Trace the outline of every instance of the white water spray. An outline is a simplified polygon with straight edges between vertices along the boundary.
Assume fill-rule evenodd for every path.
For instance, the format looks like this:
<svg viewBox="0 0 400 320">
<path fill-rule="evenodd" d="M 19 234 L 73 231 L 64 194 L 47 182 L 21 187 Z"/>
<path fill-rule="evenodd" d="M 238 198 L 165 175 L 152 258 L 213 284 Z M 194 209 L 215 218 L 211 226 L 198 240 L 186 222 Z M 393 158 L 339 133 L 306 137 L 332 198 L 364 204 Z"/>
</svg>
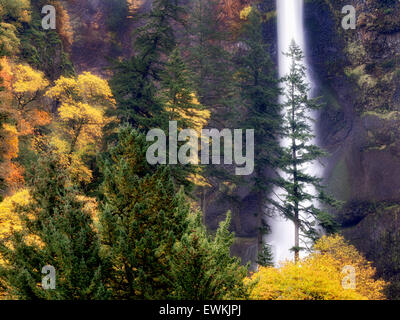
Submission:
<svg viewBox="0 0 400 320">
<path fill-rule="evenodd" d="M 281 78 L 290 72 L 291 59 L 282 54 L 287 51 L 293 39 L 305 54 L 306 52 L 304 37 L 303 8 L 303 0 L 277 0 L 278 37 L 279 67 L 279 74 Z M 271 227 L 271 232 L 264 240 L 272 246 L 272 250 L 275 265 L 284 260 L 293 260 L 293 253 L 290 249 L 294 246 L 294 225 L 292 221 L 284 219 L 279 213 L 275 213 L 273 217 L 269 218 L 268 222 Z M 306 172 L 317 176 L 321 176 L 322 166 L 316 162 L 310 164 L 305 168 Z M 282 146 L 289 146 L 289 141 L 284 140 L 280 142 Z M 300 251 L 300 257 L 303 257 L 308 253 L 304 251 Z M 308 83 L 312 85 L 310 78 L 307 74 Z M 274 190 L 275 194 L 279 194 L 279 190 Z M 273 196 L 275 201 L 279 201 L 277 197 Z M 307 190 L 313 194 L 313 190 Z"/>
</svg>

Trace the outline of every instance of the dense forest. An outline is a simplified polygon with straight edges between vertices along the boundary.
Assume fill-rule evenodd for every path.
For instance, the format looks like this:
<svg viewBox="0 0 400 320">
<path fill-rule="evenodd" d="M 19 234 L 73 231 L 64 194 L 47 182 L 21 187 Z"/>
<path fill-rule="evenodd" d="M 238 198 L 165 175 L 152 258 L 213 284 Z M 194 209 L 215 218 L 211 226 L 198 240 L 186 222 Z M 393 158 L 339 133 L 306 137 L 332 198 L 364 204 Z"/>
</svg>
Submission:
<svg viewBox="0 0 400 320">
<path fill-rule="evenodd" d="M 0 0 L 0 298 L 16 300 L 214 300 L 237 299 L 272 300 L 379 300 L 400 298 L 399 255 L 400 171 L 399 167 L 400 49 L 400 3 L 396 1 L 346 1 L 310 0 L 304 2 L 308 54 L 295 41 L 284 51 L 291 64 L 289 73 L 279 77 L 278 61 L 276 0 Z M 293 224 L 295 236 L 290 259 L 277 262 L 269 239 L 271 211 Z M 351 4 L 357 9 L 357 29 L 346 32 L 341 26 L 343 5 Z M 317 160 L 326 163 L 323 178 L 303 169 Z M 156 137 L 171 144 L 174 140 L 179 155 L 155 144 Z M 253 166 L 248 174 L 238 174 L 245 164 L 253 146 Z M 318 85 L 313 89 L 307 81 L 309 72 Z M 202 134 L 220 132 L 219 139 Z M 55 27 L 44 27 L 54 17 Z M 151 151 L 158 161 L 148 161 Z"/>
</svg>

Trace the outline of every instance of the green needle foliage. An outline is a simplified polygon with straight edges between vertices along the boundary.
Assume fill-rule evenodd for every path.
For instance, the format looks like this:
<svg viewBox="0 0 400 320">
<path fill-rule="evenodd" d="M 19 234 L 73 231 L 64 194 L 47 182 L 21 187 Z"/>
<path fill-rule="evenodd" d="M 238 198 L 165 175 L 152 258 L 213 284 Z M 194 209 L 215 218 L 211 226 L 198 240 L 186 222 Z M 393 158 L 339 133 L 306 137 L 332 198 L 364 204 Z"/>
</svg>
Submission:
<svg viewBox="0 0 400 320">
<path fill-rule="evenodd" d="M 151 11 L 143 17 L 145 24 L 136 30 L 136 38 L 134 46 L 135 54 L 131 59 L 114 63 L 114 76 L 111 81 L 112 90 L 117 102 L 118 109 L 117 111 L 118 115 L 123 121 L 128 122 L 138 128 L 150 129 L 154 127 L 160 127 L 164 122 L 162 104 L 156 96 L 157 89 L 156 84 L 160 79 L 160 73 L 164 68 L 165 62 L 162 57 L 168 56 L 176 46 L 176 40 L 173 25 L 181 21 L 184 10 L 179 4 L 177 0 L 156 0 L 152 5 Z"/>
<path fill-rule="evenodd" d="M 273 256 L 271 248 L 271 246 L 267 244 L 264 244 L 258 255 L 257 264 L 264 267 L 274 266 L 273 260 Z"/>
<path fill-rule="evenodd" d="M 177 121 L 178 130 L 191 128 L 199 130 L 202 122 L 207 123 L 207 112 L 201 104 L 197 100 L 191 79 L 191 74 L 187 68 L 185 63 L 182 58 L 179 48 L 176 48 L 171 54 L 165 66 L 164 70 L 161 74 L 161 83 L 160 81 L 161 92 L 160 97 L 166 117 L 162 128 L 169 138 L 168 129 L 169 121 Z M 176 184 L 184 186 L 186 192 L 191 192 L 193 188 L 193 184 L 188 179 L 189 175 L 195 173 L 196 169 L 194 163 L 182 166 L 171 166 L 172 175 Z M 178 142 L 178 147 L 184 144 L 183 142 Z"/>
<path fill-rule="evenodd" d="M 308 99 L 310 88 L 306 80 L 306 68 L 302 63 L 304 56 L 299 46 L 292 42 L 287 55 L 291 60 L 290 72 L 283 80 L 285 87 L 285 101 L 283 105 L 285 113 L 282 137 L 289 141 L 289 145 L 283 148 L 279 163 L 279 167 L 284 175 L 275 180 L 278 186 L 284 193 L 279 195 L 281 201 L 270 200 L 278 210 L 278 211 L 293 222 L 295 227 L 295 244 L 293 248 L 296 262 L 299 258 L 300 244 L 300 238 L 305 237 L 316 241 L 318 234 L 317 229 L 318 224 L 330 233 L 335 229 L 334 221 L 330 214 L 316 206 L 316 203 L 332 205 L 337 205 L 335 201 L 325 194 L 321 183 L 322 179 L 306 172 L 305 168 L 327 155 L 324 151 L 312 143 L 313 136 L 311 124 L 314 120 L 311 115 L 313 111 L 317 110 L 322 106 L 318 102 L 318 98 Z"/>
<path fill-rule="evenodd" d="M 145 136 L 127 127 L 120 130 L 118 145 L 110 149 L 110 159 L 106 160 L 103 167 L 104 181 L 102 188 L 104 199 L 101 211 L 101 230 L 102 240 L 112 258 L 114 272 L 110 280 L 113 290 L 114 298 L 125 299 L 165 299 L 172 290 L 169 279 L 169 261 L 175 241 L 181 238 L 187 224 L 186 220 L 189 210 L 182 192 L 176 193 L 171 177 L 169 167 L 163 166 L 156 168 L 147 164 L 145 155 L 148 144 L 145 140 Z"/>
<path fill-rule="evenodd" d="M 152 167 L 147 164 L 145 154 L 148 145 L 143 135 L 128 127 L 120 130 L 118 145 L 111 149 L 109 159 L 104 161 L 103 171 L 105 179 L 102 189 L 104 195 L 100 220 L 102 241 L 108 254 L 111 258 L 113 270 L 109 282 L 115 299 L 221 299 L 227 297 L 238 298 L 244 296 L 247 291 L 242 281 L 247 274 L 247 268 L 241 267 L 238 258 L 230 258 L 230 249 L 235 237 L 229 232 L 230 216 L 221 225 L 215 237 L 210 237 L 201 221 L 200 214 L 191 213 L 183 191 L 177 193 L 172 181 L 169 166 Z"/>
<path fill-rule="evenodd" d="M 22 230 L 13 232 L 11 237 L 0 242 L 0 260 L 8 262 L 0 265 L 0 275 L 12 297 L 21 299 L 72 300 L 107 299 L 109 295 L 105 287 L 104 282 L 108 268 L 107 260 L 100 257 L 100 243 L 90 215 L 84 208 L 84 203 L 78 199 L 79 193 L 71 184 L 66 168 L 55 155 L 49 153 L 41 157 L 36 165 L 29 184 L 31 200 L 27 206 L 17 206 L 17 210 L 22 222 Z M 56 288 L 47 290 L 41 287 L 40 283 L 44 276 L 41 272 L 45 265 L 54 266 L 56 273 Z"/>
<path fill-rule="evenodd" d="M 273 168 L 276 167 L 276 156 L 280 151 L 278 139 L 278 135 L 282 125 L 281 108 L 278 99 L 280 92 L 274 66 L 268 53 L 269 49 L 268 45 L 264 43 L 262 32 L 262 21 L 261 16 L 256 8 L 253 8 L 243 28 L 241 35 L 241 40 L 243 44 L 243 48 L 238 54 L 237 62 L 239 67 L 238 72 L 238 77 L 240 81 L 241 95 L 243 102 L 247 110 L 247 114 L 242 122 L 243 127 L 255 130 L 255 141 L 257 141 L 255 148 L 255 169 L 256 173 L 255 182 L 255 188 L 259 191 L 267 189 L 270 185 L 265 177 L 265 167 Z"/>
<path fill-rule="evenodd" d="M 243 128 L 255 130 L 255 172 L 251 179 L 253 190 L 257 197 L 257 207 L 258 226 L 262 226 L 264 222 L 262 220 L 266 210 L 265 205 L 265 201 L 272 182 L 267 177 L 267 172 L 277 167 L 276 159 L 280 151 L 278 136 L 282 124 L 281 107 L 278 101 L 280 91 L 275 71 L 275 67 L 270 58 L 268 53 L 269 49 L 268 45 L 264 43 L 262 32 L 262 18 L 258 10 L 253 7 L 241 32 L 240 39 L 243 45 L 237 56 L 238 76 L 242 101 L 247 111 L 240 124 Z M 259 253 L 263 255 L 263 231 L 261 227 L 258 233 Z"/>
<path fill-rule="evenodd" d="M 188 55 L 188 64 L 193 74 L 193 81 L 196 87 L 201 103 L 212 108 L 217 111 L 214 117 L 219 117 L 219 121 L 225 121 L 229 116 L 233 116 L 232 111 L 235 101 L 235 82 L 232 76 L 234 72 L 234 66 L 231 53 L 226 49 L 230 44 L 231 35 L 228 27 L 225 28 L 221 26 L 222 7 L 220 1 L 216 0 L 193 0 L 190 4 L 190 8 L 186 39 L 191 41 L 186 44 Z"/>
<path fill-rule="evenodd" d="M 231 215 L 229 212 L 225 221 L 221 222 L 215 237 L 209 236 L 204 225 L 202 224 L 201 213 L 189 215 L 189 222 L 187 231 L 182 238 L 174 247 L 174 253 L 172 261 L 172 276 L 174 288 L 172 295 L 172 299 L 185 300 L 207 300 L 240 299 L 246 298 L 248 293 L 248 288 L 243 281 L 247 274 L 247 267 L 240 266 L 240 259 L 230 256 L 230 248 L 234 241 L 234 236 L 229 230 L 231 219 Z"/>
</svg>

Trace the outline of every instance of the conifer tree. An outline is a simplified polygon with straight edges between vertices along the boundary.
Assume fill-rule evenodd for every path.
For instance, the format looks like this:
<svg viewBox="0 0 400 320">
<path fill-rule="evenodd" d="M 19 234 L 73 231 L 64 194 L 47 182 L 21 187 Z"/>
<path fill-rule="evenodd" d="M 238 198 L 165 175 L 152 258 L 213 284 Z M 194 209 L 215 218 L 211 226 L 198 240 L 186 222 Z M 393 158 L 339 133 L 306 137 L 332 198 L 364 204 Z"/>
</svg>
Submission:
<svg viewBox="0 0 400 320">
<path fill-rule="evenodd" d="M 258 234 L 259 250 L 260 254 L 264 255 L 263 236 L 268 226 L 263 227 L 265 223 L 263 219 L 266 210 L 265 205 L 268 192 L 271 186 L 270 179 L 267 178 L 267 172 L 271 172 L 277 165 L 275 160 L 280 151 L 278 139 L 278 135 L 281 125 L 281 108 L 279 104 L 278 99 L 280 92 L 277 76 L 274 70 L 274 66 L 268 54 L 269 48 L 267 44 L 265 44 L 262 33 L 262 19 L 260 14 L 256 7 L 252 7 L 241 32 L 240 39 L 243 44 L 243 49 L 239 50 L 237 60 L 241 97 L 246 110 L 246 114 L 241 122 L 243 127 L 255 130 L 255 168 L 253 178 L 253 189 L 257 197 L 258 206 L 257 211 L 258 223 L 259 229 Z"/>
<path fill-rule="evenodd" d="M 271 246 L 267 244 L 263 244 L 262 248 L 261 249 L 258 254 L 257 263 L 259 265 L 265 267 L 274 265 L 273 260 L 273 256 L 271 248 Z"/>
<path fill-rule="evenodd" d="M 174 247 L 174 254 L 172 260 L 172 277 L 174 289 L 171 295 L 171 299 L 186 300 L 207 300 L 236 299 L 242 299 L 246 297 L 248 292 L 248 288 L 243 281 L 247 274 L 247 268 L 240 265 L 240 259 L 230 256 L 230 248 L 234 241 L 234 235 L 229 230 L 231 219 L 230 212 L 225 221 L 221 222 L 214 238 L 210 236 L 202 222 L 200 213 L 189 215 L 189 222 L 188 227 L 182 238 Z"/>
<path fill-rule="evenodd" d="M 181 53 L 179 48 L 175 48 L 172 52 L 161 75 L 161 80 L 160 84 L 162 92 L 161 96 L 165 110 L 168 114 L 168 121 L 178 121 L 178 127 L 185 128 L 191 128 L 195 129 L 198 124 L 200 111 L 205 108 L 198 102 L 192 82 L 192 75 L 187 68 L 185 63 L 182 58 Z M 203 119 L 204 123 L 205 124 L 207 119 Z"/>
<path fill-rule="evenodd" d="M 337 205 L 338 204 L 323 191 L 322 179 L 306 172 L 306 167 L 325 156 L 325 152 L 312 142 L 314 136 L 312 132 L 312 111 L 319 109 L 322 105 L 318 103 L 318 98 L 308 98 L 310 88 L 306 80 L 306 69 L 302 62 L 304 58 L 303 54 L 299 46 L 292 42 L 286 55 L 291 59 L 290 73 L 282 79 L 285 86 L 285 99 L 283 105 L 285 113 L 282 137 L 288 141 L 288 146 L 282 148 L 282 154 L 279 160 L 279 167 L 283 173 L 276 181 L 277 185 L 283 192 L 278 195 L 280 201 L 270 200 L 279 212 L 294 223 L 295 231 L 295 243 L 293 248 L 295 261 L 299 261 L 299 251 L 303 249 L 300 245 L 300 240 L 307 244 L 306 239 L 316 240 L 318 236 L 318 225 L 330 232 L 334 231 L 335 224 L 330 214 L 319 208 L 317 204 Z"/>
<path fill-rule="evenodd" d="M 169 263 L 175 241 L 181 237 L 186 228 L 189 209 L 182 192 L 176 193 L 171 177 L 169 167 L 165 166 L 155 167 L 149 165 L 146 160 L 146 151 L 148 146 L 144 136 L 128 126 L 120 130 L 118 144 L 110 150 L 110 158 L 104 160 L 103 168 L 104 180 L 102 191 L 104 196 L 100 221 L 102 240 L 112 258 L 112 263 L 114 272 L 110 279 L 113 290 L 114 298 L 125 299 L 165 299 L 172 290 L 169 274 Z"/>
<path fill-rule="evenodd" d="M 79 199 L 80 195 L 68 176 L 66 167 L 61 164 L 59 158 L 53 153 L 43 154 L 36 164 L 29 184 L 30 190 L 30 200 L 28 205 L 17 206 L 16 209 L 22 222 L 22 230 L 15 230 L 10 237 L 0 241 L 0 257 L 3 262 L 0 266 L 0 277 L 6 284 L 6 288 L 12 297 L 23 299 L 69 300 L 108 299 L 108 291 L 104 283 L 108 268 L 107 259 L 100 257 L 100 243 L 93 225 L 93 219 L 84 207 L 84 203 Z M 40 284 L 44 276 L 41 269 L 46 266 L 51 266 L 55 268 L 55 288 L 46 290 Z"/>
<path fill-rule="evenodd" d="M 219 109 L 220 113 L 216 112 L 214 119 L 226 120 L 229 115 L 234 115 L 232 111 L 236 101 L 235 89 L 236 89 L 233 75 L 235 71 L 232 61 L 232 55 L 226 48 L 231 44 L 232 36 L 229 31 L 229 27 L 222 25 L 221 16 L 223 15 L 221 3 L 217 0 L 193 0 L 191 4 L 188 21 L 190 22 L 187 29 L 188 34 L 185 38 L 189 40 L 187 44 L 188 52 L 188 65 L 193 73 L 193 81 L 199 96 L 200 102 L 204 105 L 212 107 L 214 111 Z"/>
<path fill-rule="evenodd" d="M 155 0 L 149 13 L 143 16 L 145 24 L 136 30 L 136 37 L 134 45 L 135 51 L 135 55 L 130 59 L 115 63 L 114 68 L 114 76 L 111 82 L 113 93 L 116 99 L 118 108 L 117 112 L 121 119 L 130 123 L 139 128 L 150 128 L 160 126 L 165 120 L 162 116 L 162 105 L 156 96 L 156 89 L 155 85 L 160 79 L 160 73 L 164 68 L 165 61 L 163 57 L 168 56 L 176 46 L 176 40 L 174 32 L 174 24 L 181 22 L 184 10 L 179 4 L 179 0 Z"/>
<path fill-rule="evenodd" d="M 165 122 L 162 127 L 168 135 L 168 127 L 169 121 L 177 121 L 178 132 L 184 129 L 194 129 L 200 136 L 202 127 L 206 126 L 210 116 L 210 111 L 200 104 L 197 98 L 191 79 L 192 75 L 187 68 L 185 63 L 182 58 L 179 48 L 176 48 L 171 54 L 161 75 L 160 89 L 160 99 L 163 105 L 163 111 L 165 114 Z M 185 186 L 185 192 L 191 192 L 193 184 L 189 179 L 196 173 L 197 167 L 195 163 L 191 163 L 183 166 L 171 166 L 172 176 L 177 184 Z M 178 145 L 182 145 L 186 142 L 179 142 Z"/>
</svg>

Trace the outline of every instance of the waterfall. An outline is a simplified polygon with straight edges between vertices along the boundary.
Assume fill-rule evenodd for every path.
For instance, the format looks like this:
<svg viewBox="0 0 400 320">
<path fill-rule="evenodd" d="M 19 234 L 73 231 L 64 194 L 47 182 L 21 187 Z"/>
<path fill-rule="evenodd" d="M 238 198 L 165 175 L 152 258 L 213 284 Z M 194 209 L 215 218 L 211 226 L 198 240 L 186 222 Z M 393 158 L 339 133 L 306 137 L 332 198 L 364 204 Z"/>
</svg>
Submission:
<svg viewBox="0 0 400 320">
<path fill-rule="evenodd" d="M 298 44 L 306 55 L 306 49 L 304 37 L 303 8 L 303 0 L 277 0 L 278 41 L 279 74 L 281 78 L 289 73 L 291 63 L 290 59 L 282 54 L 282 52 L 287 52 L 291 42 L 293 40 Z M 284 260 L 293 260 L 293 252 L 289 250 L 294 246 L 294 225 L 292 221 L 284 219 L 279 213 L 275 213 L 272 217 L 269 217 L 267 222 L 271 227 L 271 233 L 264 238 L 265 242 L 271 245 L 274 258 L 275 265 Z M 322 166 L 317 163 L 308 164 L 305 169 L 307 173 L 311 173 L 321 177 Z M 289 145 L 289 141 L 282 140 L 280 145 L 285 146 Z M 307 75 L 308 81 L 312 88 L 311 77 Z M 301 257 L 308 253 L 301 251 L 300 254 Z M 279 194 L 279 190 L 274 189 L 275 193 Z M 315 192 L 313 189 L 308 192 Z M 307 65 L 306 61 L 303 62 Z"/>
</svg>

